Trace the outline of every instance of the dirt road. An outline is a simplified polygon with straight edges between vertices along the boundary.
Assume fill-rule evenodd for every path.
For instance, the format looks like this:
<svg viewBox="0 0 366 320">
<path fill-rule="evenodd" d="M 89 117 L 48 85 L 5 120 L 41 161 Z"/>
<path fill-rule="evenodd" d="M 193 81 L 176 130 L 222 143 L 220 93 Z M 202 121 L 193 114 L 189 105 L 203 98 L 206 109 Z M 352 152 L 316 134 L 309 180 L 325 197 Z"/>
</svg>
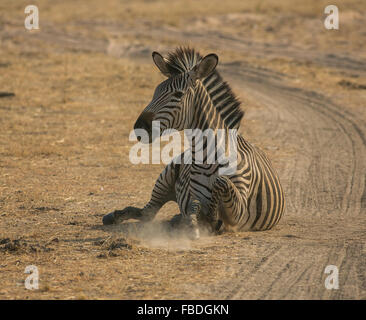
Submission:
<svg viewBox="0 0 366 320">
<path fill-rule="evenodd" d="M 27 33 L 15 14 L 22 6 L 12 7 L 12 15 L 3 18 L 1 25 L 0 91 L 15 92 L 15 97 L 0 98 L 0 260 L 0 299 L 27 298 L 79 299 L 83 298 L 226 299 L 366 299 L 366 89 L 366 55 L 362 43 L 366 43 L 366 32 L 362 31 L 358 8 L 363 12 L 366 7 L 358 2 L 344 10 L 344 30 L 335 35 L 323 30 L 321 4 L 315 4 L 302 15 L 291 11 L 277 15 L 254 6 L 235 10 L 235 1 L 226 8 L 209 8 L 209 14 L 196 16 L 186 13 L 176 25 L 169 22 L 180 9 L 177 4 L 166 21 L 156 13 L 151 16 L 133 4 L 128 9 L 139 19 L 121 22 L 115 0 L 102 10 L 94 0 L 90 6 L 97 13 L 91 18 L 81 8 L 77 16 L 59 16 L 56 9 L 77 10 L 69 1 L 51 8 L 40 0 L 40 12 L 47 11 L 39 31 Z M 167 204 L 152 225 L 127 222 L 121 226 L 103 227 L 100 219 L 105 213 L 130 205 L 143 206 L 148 199 L 155 180 L 163 165 L 132 165 L 128 160 L 129 147 L 128 135 L 138 115 L 151 98 L 154 88 L 163 78 L 152 65 L 151 51 L 160 50 L 164 53 L 179 45 L 192 45 L 203 53 L 216 52 L 220 58 L 219 70 L 243 102 L 245 116 L 241 126 L 241 134 L 268 153 L 279 173 L 286 195 L 287 206 L 282 222 L 271 231 L 252 233 L 229 233 L 192 242 L 184 237 L 170 234 L 164 229 L 165 221 L 178 212 L 177 205 Z M 24 288 L 24 268 L 31 263 L 40 269 L 40 289 L 30 292 Z M 339 290 L 325 289 L 325 267 L 335 264 L 339 271 Z M 279 12 L 287 12 L 289 4 L 285 1 Z M 59 21 L 68 21 L 63 27 Z"/>
</svg>

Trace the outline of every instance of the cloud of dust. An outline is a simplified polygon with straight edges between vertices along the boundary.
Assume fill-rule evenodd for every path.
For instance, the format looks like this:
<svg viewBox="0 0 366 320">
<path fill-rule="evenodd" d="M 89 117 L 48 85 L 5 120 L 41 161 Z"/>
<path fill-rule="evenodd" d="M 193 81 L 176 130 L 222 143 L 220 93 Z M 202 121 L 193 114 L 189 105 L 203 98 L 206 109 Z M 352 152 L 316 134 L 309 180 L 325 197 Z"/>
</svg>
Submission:
<svg viewBox="0 0 366 320">
<path fill-rule="evenodd" d="M 170 250 L 189 250 L 193 249 L 193 244 L 199 242 L 204 238 L 207 240 L 208 234 L 200 230 L 200 238 L 197 240 L 192 240 L 189 231 L 185 229 L 173 228 L 170 226 L 168 222 L 160 221 L 151 221 L 144 223 L 138 222 L 134 223 L 128 222 L 121 225 L 127 232 L 128 237 L 139 241 L 141 245 L 151 248 L 158 248 Z"/>
</svg>

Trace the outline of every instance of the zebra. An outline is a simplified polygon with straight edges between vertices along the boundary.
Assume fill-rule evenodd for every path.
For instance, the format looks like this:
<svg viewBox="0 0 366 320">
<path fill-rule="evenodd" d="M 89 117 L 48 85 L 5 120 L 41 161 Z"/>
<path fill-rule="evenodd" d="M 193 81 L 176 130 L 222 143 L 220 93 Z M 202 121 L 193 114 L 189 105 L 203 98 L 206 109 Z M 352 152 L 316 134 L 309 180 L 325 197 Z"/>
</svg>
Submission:
<svg viewBox="0 0 366 320">
<path fill-rule="evenodd" d="M 152 192 L 150 201 L 142 208 L 130 207 L 107 214 L 103 218 L 103 225 L 116 224 L 128 219 L 137 219 L 141 221 L 151 221 L 163 205 L 169 201 L 176 201 L 181 212 L 170 221 L 175 226 L 184 224 L 193 226 L 193 238 L 198 238 L 200 229 L 206 227 L 210 232 L 219 233 L 225 230 L 240 231 L 255 231 L 268 230 L 274 227 L 282 217 L 285 205 L 284 193 L 278 176 L 270 161 L 262 150 L 246 141 L 241 135 L 237 133 L 237 166 L 235 171 L 228 175 L 219 175 L 218 171 L 222 164 L 195 163 L 194 155 L 195 143 L 191 144 L 192 163 L 185 164 L 184 161 L 171 161 L 159 175 Z M 162 134 L 165 129 L 203 129 L 212 128 L 216 133 L 218 129 L 238 129 L 244 113 L 241 109 L 240 102 L 216 69 L 219 57 L 213 53 L 203 56 L 190 47 L 179 47 L 165 58 L 158 51 L 152 54 L 154 63 L 167 79 L 158 85 L 151 101 L 139 116 L 134 126 L 134 130 L 143 129 L 149 133 L 149 143 L 152 143 L 152 121 L 160 121 Z M 185 157 L 185 152 L 180 155 L 181 160 Z"/>
</svg>

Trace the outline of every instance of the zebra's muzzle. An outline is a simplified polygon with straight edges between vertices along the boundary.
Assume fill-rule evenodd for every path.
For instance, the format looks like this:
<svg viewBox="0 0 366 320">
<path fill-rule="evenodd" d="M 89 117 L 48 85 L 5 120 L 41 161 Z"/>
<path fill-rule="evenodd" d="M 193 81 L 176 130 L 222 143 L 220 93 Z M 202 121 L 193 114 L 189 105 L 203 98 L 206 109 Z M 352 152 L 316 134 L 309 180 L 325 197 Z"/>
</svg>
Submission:
<svg viewBox="0 0 366 320">
<path fill-rule="evenodd" d="M 147 142 L 151 143 L 152 141 L 152 123 L 154 115 L 153 113 L 149 112 L 143 112 L 139 117 L 136 122 L 134 126 L 134 128 L 138 141 L 141 141 L 141 137 L 140 133 L 135 130 L 144 130 L 148 136 L 149 137 L 149 141 Z M 148 141 L 142 141 L 143 143 Z"/>
</svg>

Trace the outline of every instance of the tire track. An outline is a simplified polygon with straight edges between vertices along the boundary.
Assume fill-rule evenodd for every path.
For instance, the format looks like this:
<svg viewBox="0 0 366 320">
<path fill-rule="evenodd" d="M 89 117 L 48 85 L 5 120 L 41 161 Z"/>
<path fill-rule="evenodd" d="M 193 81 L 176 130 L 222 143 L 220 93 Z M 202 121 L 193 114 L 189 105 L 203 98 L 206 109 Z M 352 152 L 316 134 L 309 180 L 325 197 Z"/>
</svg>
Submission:
<svg viewBox="0 0 366 320">
<path fill-rule="evenodd" d="M 271 263 L 279 253 L 281 249 L 281 246 L 277 246 L 273 249 L 266 248 L 264 256 L 257 262 L 255 264 L 249 271 L 244 272 L 247 267 L 248 266 L 244 266 L 240 268 L 233 278 L 236 279 L 234 287 L 230 292 L 224 299 L 237 299 L 242 297 L 246 293 L 245 288 L 246 290 L 245 284 L 248 280 L 247 276 L 242 276 L 245 274 L 250 277 L 251 277 L 267 265 Z"/>
</svg>

